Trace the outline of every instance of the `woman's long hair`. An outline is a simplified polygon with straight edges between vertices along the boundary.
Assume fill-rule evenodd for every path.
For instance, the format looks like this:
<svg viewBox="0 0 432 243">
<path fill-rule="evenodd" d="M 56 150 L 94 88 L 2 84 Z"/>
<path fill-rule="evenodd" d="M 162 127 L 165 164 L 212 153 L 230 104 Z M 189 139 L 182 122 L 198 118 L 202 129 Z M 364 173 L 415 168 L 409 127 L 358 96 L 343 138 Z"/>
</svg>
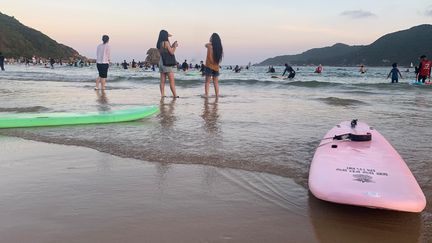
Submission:
<svg viewBox="0 0 432 243">
<path fill-rule="evenodd" d="M 157 49 L 160 49 L 162 47 L 162 43 L 166 41 L 170 41 L 168 39 L 169 35 L 168 37 L 168 32 L 165 30 L 161 30 L 159 34 L 159 36 L 157 42 L 157 46 L 156 44 Z"/>
<path fill-rule="evenodd" d="M 212 42 L 213 53 L 213 57 L 215 62 L 219 64 L 221 62 L 223 55 L 223 47 L 222 45 L 220 36 L 216 33 L 213 33 L 210 39 L 211 44 Z"/>
</svg>

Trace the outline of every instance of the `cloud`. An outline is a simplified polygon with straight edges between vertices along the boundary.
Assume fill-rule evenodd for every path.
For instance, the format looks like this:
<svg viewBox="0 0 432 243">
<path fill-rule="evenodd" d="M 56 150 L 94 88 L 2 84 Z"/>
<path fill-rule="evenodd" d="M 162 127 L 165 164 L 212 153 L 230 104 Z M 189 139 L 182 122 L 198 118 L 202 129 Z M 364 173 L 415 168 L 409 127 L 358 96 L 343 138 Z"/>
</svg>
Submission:
<svg viewBox="0 0 432 243">
<path fill-rule="evenodd" d="M 347 17 L 354 19 L 359 19 L 366 18 L 377 17 L 377 15 L 369 11 L 359 10 L 347 10 L 342 12 L 341 15 Z"/>
<path fill-rule="evenodd" d="M 432 6 L 431 8 L 425 11 L 424 14 L 429 17 L 432 17 Z"/>
</svg>

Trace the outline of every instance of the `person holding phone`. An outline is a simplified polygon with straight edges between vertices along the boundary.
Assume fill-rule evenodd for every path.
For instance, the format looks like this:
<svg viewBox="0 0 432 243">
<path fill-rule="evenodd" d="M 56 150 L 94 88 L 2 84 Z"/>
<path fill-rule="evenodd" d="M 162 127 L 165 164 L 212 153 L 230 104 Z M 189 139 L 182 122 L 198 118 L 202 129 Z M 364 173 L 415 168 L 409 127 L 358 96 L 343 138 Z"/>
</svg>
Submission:
<svg viewBox="0 0 432 243">
<path fill-rule="evenodd" d="M 165 83 L 167 76 L 170 82 L 170 88 L 174 98 L 179 98 L 176 92 L 175 82 L 174 77 L 174 67 L 165 65 L 163 60 L 162 55 L 167 54 L 163 52 L 167 52 L 171 55 L 175 55 L 174 54 L 178 46 L 178 42 L 176 41 L 171 45 L 168 38 L 172 36 L 165 30 L 161 30 L 159 34 L 158 40 L 156 46 L 160 53 L 161 57 L 159 62 L 160 78 L 160 92 L 162 98 L 166 97 L 165 94 Z"/>
</svg>

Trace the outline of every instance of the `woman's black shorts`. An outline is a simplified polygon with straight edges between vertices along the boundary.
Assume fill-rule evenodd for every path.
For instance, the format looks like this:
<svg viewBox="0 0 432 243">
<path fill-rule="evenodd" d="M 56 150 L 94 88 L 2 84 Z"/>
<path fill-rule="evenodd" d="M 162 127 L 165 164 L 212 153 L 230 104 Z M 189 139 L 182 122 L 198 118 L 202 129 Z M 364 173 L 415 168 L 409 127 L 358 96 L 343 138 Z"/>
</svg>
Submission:
<svg viewBox="0 0 432 243">
<path fill-rule="evenodd" d="M 102 78 L 107 78 L 108 71 L 109 65 L 110 64 L 99 64 L 98 62 L 97 67 L 99 73 L 99 77 Z"/>
<path fill-rule="evenodd" d="M 204 67 L 204 73 L 203 71 L 204 76 L 218 77 L 219 76 L 219 72 L 211 69 L 207 67 Z"/>
</svg>

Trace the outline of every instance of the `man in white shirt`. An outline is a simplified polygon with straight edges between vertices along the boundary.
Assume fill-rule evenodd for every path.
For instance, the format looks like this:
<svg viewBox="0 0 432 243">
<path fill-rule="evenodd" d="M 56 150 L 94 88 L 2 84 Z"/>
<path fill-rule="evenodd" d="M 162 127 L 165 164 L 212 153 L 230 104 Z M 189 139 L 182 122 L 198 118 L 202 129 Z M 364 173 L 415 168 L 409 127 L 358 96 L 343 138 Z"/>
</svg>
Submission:
<svg viewBox="0 0 432 243">
<path fill-rule="evenodd" d="M 108 35 L 103 35 L 102 39 L 103 43 L 99 45 L 98 44 L 97 51 L 97 61 L 96 61 L 99 74 L 98 78 L 96 80 L 96 85 L 95 90 L 99 90 L 99 82 L 101 85 L 101 90 L 105 90 L 106 85 L 106 81 L 110 60 L 110 46 L 108 45 L 109 39 Z"/>
</svg>

